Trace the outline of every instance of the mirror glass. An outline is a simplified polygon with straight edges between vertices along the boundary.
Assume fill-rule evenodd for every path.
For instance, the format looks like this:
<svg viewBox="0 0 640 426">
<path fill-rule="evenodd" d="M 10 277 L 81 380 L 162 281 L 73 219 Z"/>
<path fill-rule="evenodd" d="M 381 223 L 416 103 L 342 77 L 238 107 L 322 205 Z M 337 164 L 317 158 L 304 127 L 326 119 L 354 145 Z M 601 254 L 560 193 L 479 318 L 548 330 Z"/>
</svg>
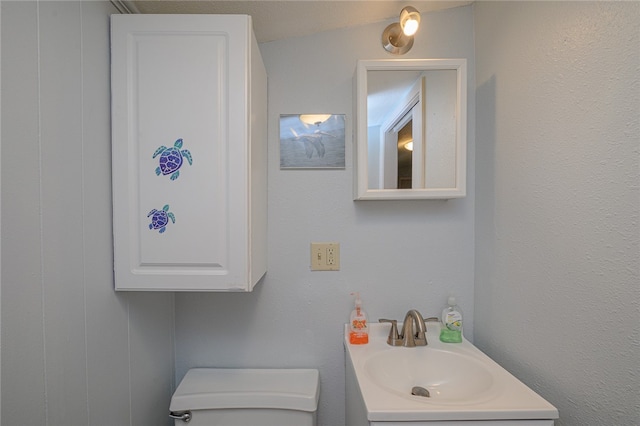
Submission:
<svg viewBox="0 0 640 426">
<path fill-rule="evenodd" d="M 456 198 L 465 196 L 466 164 L 466 59 L 438 59 L 434 60 L 381 60 L 359 61 L 356 76 L 357 135 L 355 160 L 356 180 L 355 199 L 387 199 Z"/>
</svg>

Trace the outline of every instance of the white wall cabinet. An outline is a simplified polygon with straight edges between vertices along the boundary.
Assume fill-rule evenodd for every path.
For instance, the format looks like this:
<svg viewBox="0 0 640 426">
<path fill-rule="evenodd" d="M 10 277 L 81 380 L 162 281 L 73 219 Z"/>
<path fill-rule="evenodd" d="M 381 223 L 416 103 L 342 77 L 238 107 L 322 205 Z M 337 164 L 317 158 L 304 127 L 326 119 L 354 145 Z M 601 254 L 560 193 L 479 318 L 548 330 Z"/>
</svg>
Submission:
<svg viewBox="0 0 640 426">
<path fill-rule="evenodd" d="M 112 141 L 114 260 L 116 290 L 195 291 L 251 291 L 266 271 L 267 180 L 266 73 L 253 32 L 251 17 L 242 15 L 113 15 L 111 21 L 112 87 Z"/>
</svg>

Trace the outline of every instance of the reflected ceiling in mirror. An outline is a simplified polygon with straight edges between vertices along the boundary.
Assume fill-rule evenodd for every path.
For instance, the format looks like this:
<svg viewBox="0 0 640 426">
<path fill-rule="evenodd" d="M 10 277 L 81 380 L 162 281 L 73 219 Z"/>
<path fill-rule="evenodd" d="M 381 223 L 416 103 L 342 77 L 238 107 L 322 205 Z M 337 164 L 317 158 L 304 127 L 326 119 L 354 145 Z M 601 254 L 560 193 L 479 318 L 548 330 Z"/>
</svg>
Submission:
<svg viewBox="0 0 640 426">
<path fill-rule="evenodd" d="M 380 199 L 443 199 L 464 197 L 466 192 L 466 59 L 426 59 L 422 60 L 359 60 L 356 72 L 356 122 L 355 189 L 354 200 Z M 408 146 L 412 146 L 411 154 L 407 156 Z"/>
</svg>

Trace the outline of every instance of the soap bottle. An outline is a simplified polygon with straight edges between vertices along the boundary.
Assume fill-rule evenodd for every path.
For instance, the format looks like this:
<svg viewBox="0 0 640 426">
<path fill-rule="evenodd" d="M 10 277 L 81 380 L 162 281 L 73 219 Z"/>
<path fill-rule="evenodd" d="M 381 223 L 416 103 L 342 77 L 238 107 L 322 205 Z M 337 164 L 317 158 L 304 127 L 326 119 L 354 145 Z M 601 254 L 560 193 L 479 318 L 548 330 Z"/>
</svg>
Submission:
<svg viewBox="0 0 640 426">
<path fill-rule="evenodd" d="M 349 342 L 352 344 L 368 344 L 368 323 L 366 314 L 362 308 L 362 302 L 358 292 L 354 293 L 350 294 L 355 296 L 355 308 L 351 313 L 350 317 Z"/>
<path fill-rule="evenodd" d="M 448 306 L 443 309 L 442 316 L 442 324 L 440 336 L 440 341 L 447 343 L 458 343 L 462 342 L 462 330 L 463 322 L 462 311 L 456 303 L 455 297 L 451 296 L 448 299 Z"/>
</svg>

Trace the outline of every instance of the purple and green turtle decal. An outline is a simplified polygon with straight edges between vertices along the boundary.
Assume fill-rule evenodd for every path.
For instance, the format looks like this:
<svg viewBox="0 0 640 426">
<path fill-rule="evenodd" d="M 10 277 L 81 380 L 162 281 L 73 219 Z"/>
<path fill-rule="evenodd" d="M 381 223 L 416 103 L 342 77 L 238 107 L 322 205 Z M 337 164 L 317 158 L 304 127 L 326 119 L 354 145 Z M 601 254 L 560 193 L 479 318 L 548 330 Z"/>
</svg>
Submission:
<svg viewBox="0 0 640 426">
<path fill-rule="evenodd" d="M 171 212 L 169 212 L 169 206 L 168 204 L 163 207 L 163 209 L 161 210 L 152 209 L 146 217 L 151 217 L 151 222 L 149 225 L 149 229 L 152 230 L 158 229 L 160 234 L 161 233 L 165 232 L 167 224 L 168 224 L 170 219 L 172 223 L 175 223 L 175 215 Z"/>
<path fill-rule="evenodd" d="M 159 165 L 155 171 L 157 176 L 164 175 L 171 175 L 170 180 L 175 180 L 179 177 L 180 169 L 183 164 L 183 158 L 185 158 L 191 166 L 193 162 L 190 151 L 186 149 L 181 149 L 183 145 L 183 139 L 181 138 L 176 140 L 173 147 L 160 146 L 154 153 L 152 158 L 156 158 L 159 154 Z"/>
</svg>

